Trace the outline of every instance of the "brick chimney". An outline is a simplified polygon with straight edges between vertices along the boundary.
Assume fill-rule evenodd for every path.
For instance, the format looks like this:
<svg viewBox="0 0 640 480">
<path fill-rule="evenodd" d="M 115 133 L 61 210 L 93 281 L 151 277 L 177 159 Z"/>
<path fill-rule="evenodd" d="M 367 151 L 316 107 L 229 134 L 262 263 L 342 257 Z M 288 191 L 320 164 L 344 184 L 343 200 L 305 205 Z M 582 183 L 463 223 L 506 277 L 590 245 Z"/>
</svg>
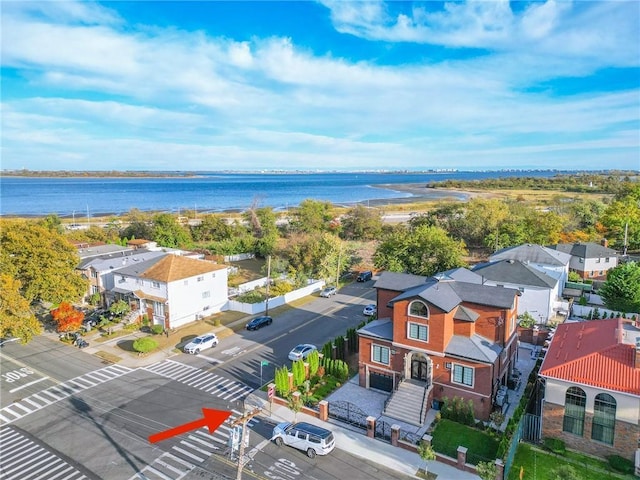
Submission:
<svg viewBox="0 0 640 480">
<path fill-rule="evenodd" d="M 602 238 L 604 239 L 601 239 L 601 246 L 606 247 L 604 248 L 608 248 L 608 240 L 606 238 Z"/>
</svg>

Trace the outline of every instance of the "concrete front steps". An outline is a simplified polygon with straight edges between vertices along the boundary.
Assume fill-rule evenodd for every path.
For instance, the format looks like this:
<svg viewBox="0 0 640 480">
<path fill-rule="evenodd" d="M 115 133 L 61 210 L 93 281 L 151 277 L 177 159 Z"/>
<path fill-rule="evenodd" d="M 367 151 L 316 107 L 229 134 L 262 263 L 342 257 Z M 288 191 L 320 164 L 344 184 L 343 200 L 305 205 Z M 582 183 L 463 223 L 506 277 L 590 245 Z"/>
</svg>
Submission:
<svg viewBox="0 0 640 480">
<path fill-rule="evenodd" d="M 427 408 L 423 406 L 427 396 L 427 389 L 425 383 L 411 380 L 404 380 L 398 386 L 397 390 L 394 391 L 387 404 L 383 412 L 383 415 L 417 426 L 422 426 L 426 415 Z"/>
</svg>

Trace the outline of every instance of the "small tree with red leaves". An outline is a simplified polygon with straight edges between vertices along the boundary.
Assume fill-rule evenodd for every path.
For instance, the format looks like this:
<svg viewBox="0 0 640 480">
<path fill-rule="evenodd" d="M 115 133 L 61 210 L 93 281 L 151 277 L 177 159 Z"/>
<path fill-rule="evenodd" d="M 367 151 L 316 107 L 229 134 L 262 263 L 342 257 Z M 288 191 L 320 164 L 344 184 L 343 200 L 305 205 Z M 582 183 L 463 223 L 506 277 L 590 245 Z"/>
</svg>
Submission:
<svg viewBox="0 0 640 480">
<path fill-rule="evenodd" d="M 84 313 L 73 308 L 71 304 L 67 302 L 61 302 L 59 307 L 51 311 L 52 316 L 57 325 L 57 331 L 61 333 L 68 333 L 79 330 L 81 328 L 84 317 Z"/>
</svg>

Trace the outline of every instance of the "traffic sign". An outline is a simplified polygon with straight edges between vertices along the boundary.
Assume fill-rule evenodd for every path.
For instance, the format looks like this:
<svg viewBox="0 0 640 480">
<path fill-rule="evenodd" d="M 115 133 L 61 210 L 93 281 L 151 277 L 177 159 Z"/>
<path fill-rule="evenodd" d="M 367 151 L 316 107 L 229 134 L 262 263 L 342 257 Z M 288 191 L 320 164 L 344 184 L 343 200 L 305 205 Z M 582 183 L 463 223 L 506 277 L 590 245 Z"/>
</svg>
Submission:
<svg viewBox="0 0 640 480">
<path fill-rule="evenodd" d="M 274 395 L 274 388 L 273 386 L 269 386 L 267 391 L 268 399 L 272 399 Z"/>
</svg>

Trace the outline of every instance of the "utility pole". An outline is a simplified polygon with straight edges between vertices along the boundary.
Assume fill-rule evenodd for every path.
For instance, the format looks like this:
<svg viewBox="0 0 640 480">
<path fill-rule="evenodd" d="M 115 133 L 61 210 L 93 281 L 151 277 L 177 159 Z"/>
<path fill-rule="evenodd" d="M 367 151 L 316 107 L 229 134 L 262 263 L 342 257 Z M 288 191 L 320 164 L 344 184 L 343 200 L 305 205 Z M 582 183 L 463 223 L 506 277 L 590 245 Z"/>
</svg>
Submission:
<svg viewBox="0 0 640 480">
<path fill-rule="evenodd" d="M 267 272 L 266 294 L 265 311 L 265 315 L 268 316 L 269 293 L 270 279 L 271 259 L 271 255 L 268 255 Z"/>
<path fill-rule="evenodd" d="M 623 255 L 624 256 L 626 257 L 627 253 L 627 249 L 628 231 L 628 222 L 626 222 L 625 225 L 624 236 Z"/>
<path fill-rule="evenodd" d="M 338 256 L 337 266 L 336 277 L 336 288 L 340 287 L 339 286 L 339 278 L 340 268 L 341 254 L 342 246 L 340 243 L 339 247 Z"/>
<path fill-rule="evenodd" d="M 247 429 L 246 426 L 249 420 L 250 420 L 261 413 L 261 408 L 257 407 L 250 412 L 245 413 L 243 416 L 238 418 L 231 423 L 232 428 L 242 424 L 242 432 L 240 437 L 240 441 L 238 459 L 238 464 L 236 480 L 241 480 L 242 477 L 243 461 L 245 445 L 245 437 Z"/>
</svg>

